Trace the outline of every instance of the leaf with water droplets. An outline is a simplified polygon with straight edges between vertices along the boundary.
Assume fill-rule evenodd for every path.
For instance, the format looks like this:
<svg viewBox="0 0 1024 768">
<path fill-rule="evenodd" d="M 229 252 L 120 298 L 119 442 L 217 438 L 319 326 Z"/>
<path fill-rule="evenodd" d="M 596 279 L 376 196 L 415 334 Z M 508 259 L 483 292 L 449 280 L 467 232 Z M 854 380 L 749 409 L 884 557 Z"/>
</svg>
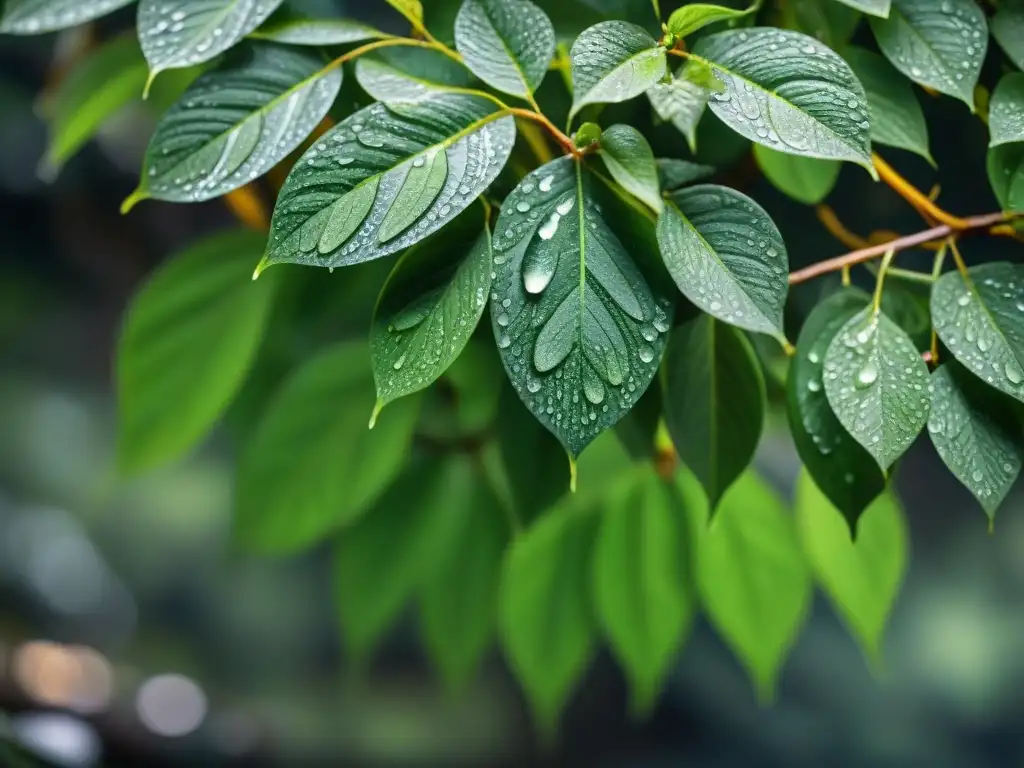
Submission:
<svg viewBox="0 0 1024 768">
<path fill-rule="evenodd" d="M 690 3 L 678 9 L 671 14 L 667 23 L 668 31 L 677 37 L 685 37 L 708 25 L 724 21 L 739 19 L 757 10 L 757 2 L 746 10 L 741 10 L 708 3 Z"/>
<path fill-rule="evenodd" d="M 710 90 L 695 82 L 684 74 L 689 70 L 704 66 L 694 62 L 689 62 L 677 71 L 671 82 L 655 84 L 645 92 L 654 110 L 660 119 L 671 123 L 686 139 L 691 152 L 696 152 L 696 130 L 701 118 L 705 112 L 710 96 Z"/>
<path fill-rule="evenodd" d="M 32 35 L 74 27 L 104 16 L 130 4 L 134 0 L 6 0 L 6 3 L 0 2 L 0 34 Z"/>
<path fill-rule="evenodd" d="M 766 177 L 776 188 L 799 202 L 809 205 L 814 205 L 824 200 L 835 186 L 841 167 L 839 162 L 799 156 L 775 151 L 763 145 L 754 144 L 754 155 L 758 165 Z"/>
<path fill-rule="evenodd" d="M 341 69 L 323 72 L 324 58 L 320 53 L 260 42 L 237 50 L 225 64 L 199 78 L 161 119 L 146 151 L 139 187 L 125 203 L 125 212 L 137 202 L 149 198 L 177 202 L 198 202 L 226 194 L 265 174 L 305 140 L 327 113 L 341 86 Z"/>
<path fill-rule="evenodd" d="M 598 435 L 621 419 L 646 389 L 657 370 L 670 320 L 669 301 L 655 295 L 636 265 L 632 249 L 643 247 L 639 239 L 620 240 L 612 226 L 614 217 L 605 215 L 591 174 L 572 158 L 559 158 L 527 175 L 505 201 L 496 228 L 494 242 L 496 276 L 490 305 L 494 332 L 510 380 L 531 412 L 558 437 L 571 455 L 576 456 Z"/>
<path fill-rule="evenodd" d="M 714 175 L 716 171 L 716 167 L 673 158 L 657 158 L 656 163 L 660 187 L 669 192 L 672 192 L 698 181 L 704 180 Z"/>
<path fill-rule="evenodd" d="M 663 260 L 680 290 L 700 309 L 735 326 L 783 339 L 782 316 L 788 289 L 788 255 L 780 233 L 766 212 L 754 201 L 736 190 L 715 185 L 698 185 L 674 192 L 658 220 L 657 232 Z"/>
<path fill-rule="evenodd" d="M 248 36 L 252 38 L 293 45 L 312 46 L 328 46 L 341 45 L 386 37 L 385 33 L 375 28 L 360 22 L 345 19 L 323 18 L 309 18 L 294 14 L 285 6 Z"/>
<path fill-rule="evenodd" d="M 862 165 L 873 174 L 867 101 L 863 88 L 845 61 L 822 43 L 802 33 L 771 28 L 754 28 L 720 33 L 700 39 L 692 56 L 710 65 L 725 87 L 722 92 L 712 94 L 709 105 L 712 111 L 732 129 L 754 142 L 782 152 L 810 157 L 849 161 Z"/>
<path fill-rule="evenodd" d="M 912 341 L 903 330 L 883 313 L 867 307 L 847 321 L 828 346 L 824 367 L 824 386 L 828 401 L 841 424 L 875 459 L 884 472 L 911 446 L 927 421 L 931 398 L 928 369 Z"/>
<path fill-rule="evenodd" d="M 599 103 L 617 103 L 633 98 L 643 93 L 664 77 L 667 67 L 665 50 L 642 27 L 622 21 L 606 21 L 588 28 L 575 41 L 570 52 L 574 97 L 570 116 L 575 116 L 585 105 Z"/>
<path fill-rule="evenodd" d="M 984 13 L 974 0 L 892 0 L 892 9 L 887 19 L 871 18 L 870 23 L 881 51 L 899 71 L 918 84 L 960 99 L 974 111 L 974 91 L 988 47 L 988 29 Z"/>
<path fill-rule="evenodd" d="M 867 14 L 883 18 L 889 17 L 892 0 L 839 0 L 837 1 L 855 9 L 862 11 Z"/>
<path fill-rule="evenodd" d="M 1001 47 L 1018 68 L 1024 69 L 1024 0 L 1004 0 L 990 21 L 992 34 Z"/>
<path fill-rule="evenodd" d="M 641 133 L 633 127 L 622 124 L 616 124 L 603 131 L 600 140 L 600 154 L 613 178 L 628 192 L 646 204 L 656 212 L 660 212 L 663 208 L 659 184 L 658 171 L 650 145 Z"/>
<path fill-rule="evenodd" d="M 530 0 L 464 0 L 455 21 L 455 44 L 467 67 L 484 82 L 500 91 L 523 98 L 529 97 L 541 83 L 555 52 L 555 31 L 546 14 Z"/>
<path fill-rule="evenodd" d="M 991 135 L 990 147 L 1017 142 L 1024 142 L 1024 73 L 1012 73 L 1003 77 L 992 95 L 989 114 L 989 127 Z"/>
<path fill-rule="evenodd" d="M 379 258 L 413 245 L 454 219 L 490 185 L 507 162 L 515 140 L 515 118 L 501 114 L 490 100 L 475 95 L 444 93 L 419 102 L 390 105 L 376 104 L 358 111 L 326 133 L 299 159 L 283 186 L 274 210 L 269 248 L 262 266 L 287 262 L 326 267 L 344 266 Z"/>
<path fill-rule="evenodd" d="M 437 51 L 427 49 L 398 47 L 382 49 L 358 59 L 355 68 L 356 78 L 360 85 L 373 99 L 389 104 L 417 102 L 446 91 L 459 90 L 469 87 L 473 80 L 467 69 Z"/>
<path fill-rule="evenodd" d="M 989 149 L 987 157 L 987 171 L 990 183 L 1002 209 L 1006 211 L 1024 212 L 1024 141 L 997 146 Z"/>
<path fill-rule="evenodd" d="M 724 494 L 749 465 L 757 448 L 763 428 L 766 396 L 764 377 L 752 346 L 742 333 L 704 314 L 673 331 L 666 351 L 664 405 L 665 422 L 680 459 L 698 478 L 706 491 L 712 513 Z"/>
<path fill-rule="evenodd" d="M 226 51 L 259 26 L 280 6 L 283 0 L 178 0 L 172 3 L 165 0 L 140 0 L 137 25 L 142 49 L 150 68 L 150 81 L 163 70 L 187 67 L 209 61 Z"/>
<path fill-rule="evenodd" d="M 1019 411 L 1008 398 L 991 392 L 975 377 L 968 374 L 957 362 L 946 362 L 932 376 L 934 390 L 928 428 L 934 446 L 945 464 L 978 500 L 991 520 L 1020 473 L 1024 451 L 1021 439 L 1022 427 Z"/>
<path fill-rule="evenodd" d="M 379 408 L 398 398 L 427 387 L 443 374 L 460 354 L 476 328 L 488 300 L 491 282 L 490 232 L 480 226 L 482 217 L 478 211 L 469 211 L 455 223 L 403 254 L 382 289 L 375 312 L 370 336 L 371 352 Z"/>
<path fill-rule="evenodd" d="M 823 368 L 828 347 L 839 330 L 855 315 L 868 305 L 871 298 L 859 290 L 843 289 L 827 298 L 817 306 L 804 323 L 790 367 L 787 382 L 787 408 L 789 424 L 799 456 L 816 484 L 842 514 L 852 534 L 856 531 L 857 522 L 864 509 L 885 489 L 885 477 L 872 457 L 846 430 L 833 413 L 824 389 Z"/>
<path fill-rule="evenodd" d="M 938 336 L 957 360 L 978 377 L 1000 391 L 1024 403 L 1024 266 L 1007 263 L 992 263 L 969 269 L 969 281 L 958 271 L 946 273 L 934 285 L 932 295 L 932 320 Z"/>
</svg>

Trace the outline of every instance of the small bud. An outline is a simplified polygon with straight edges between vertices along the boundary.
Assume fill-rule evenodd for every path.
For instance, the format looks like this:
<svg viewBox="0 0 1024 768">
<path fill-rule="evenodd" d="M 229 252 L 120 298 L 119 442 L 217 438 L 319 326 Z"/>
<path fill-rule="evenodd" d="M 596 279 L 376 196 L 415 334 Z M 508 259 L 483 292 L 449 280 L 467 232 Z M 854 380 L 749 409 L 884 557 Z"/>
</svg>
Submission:
<svg viewBox="0 0 1024 768">
<path fill-rule="evenodd" d="M 583 149 L 597 143 L 600 139 L 602 132 L 600 126 L 595 123 L 588 122 L 581 125 L 573 137 L 576 148 Z"/>
</svg>

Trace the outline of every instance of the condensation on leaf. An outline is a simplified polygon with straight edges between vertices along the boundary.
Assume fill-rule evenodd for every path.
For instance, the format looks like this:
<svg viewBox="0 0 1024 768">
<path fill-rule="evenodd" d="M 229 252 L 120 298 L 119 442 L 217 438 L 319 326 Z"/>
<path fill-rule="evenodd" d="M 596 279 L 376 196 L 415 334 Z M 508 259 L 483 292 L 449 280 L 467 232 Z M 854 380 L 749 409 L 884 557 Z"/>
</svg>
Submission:
<svg viewBox="0 0 1024 768">
<path fill-rule="evenodd" d="M 26 35 L 40 34 L 73 27 L 101 17 L 130 4 L 134 0 L 8 0 L 0 5 L 0 33 Z"/>
</svg>

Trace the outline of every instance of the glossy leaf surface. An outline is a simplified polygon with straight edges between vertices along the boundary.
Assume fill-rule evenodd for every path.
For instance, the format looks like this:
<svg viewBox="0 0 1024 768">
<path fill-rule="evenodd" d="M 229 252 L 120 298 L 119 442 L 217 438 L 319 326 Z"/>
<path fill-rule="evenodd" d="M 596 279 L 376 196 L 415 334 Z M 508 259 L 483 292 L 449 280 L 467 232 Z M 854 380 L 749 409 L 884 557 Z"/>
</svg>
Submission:
<svg viewBox="0 0 1024 768">
<path fill-rule="evenodd" d="M 990 21 L 991 30 L 993 36 L 1010 59 L 1018 68 L 1024 70 L 1024 0 L 1009 0 L 1000 4 L 995 14 Z"/>
<path fill-rule="evenodd" d="M 1024 142 L 1024 73 L 1012 73 L 1002 78 L 992 95 L 989 114 L 989 126 L 991 134 L 991 147 L 1018 142 Z"/>
<path fill-rule="evenodd" d="M 574 115 L 587 104 L 621 102 L 640 95 L 664 77 L 667 65 L 665 51 L 642 27 L 622 21 L 607 21 L 588 28 L 575 41 L 570 52 L 574 97 L 570 114 Z"/>
<path fill-rule="evenodd" d="M 382 49 L 359 58 L 355 66 L 356 78 L 360 85 L 372 98 L 387 104 L 399 104 L 419 101 L 449 90 L 465 88 L 471 85 L 472 77 L 466 69 L 439 52 L 425 49 L 396 47 Z"/>
<path fill-rule="evenodd" d="M 823 201 L 833 189 L 838 179 L 841 164 L 835 161 L 817 159 L 778 152 L 762 145 L 754 145 L 754 156 L 765 177 L 778 189 L 797 201 L 809 205 L 814 205 Z"/>
<path fill-rule="evenodd" d="M 657 83 L 647 90 L 647 95 L 653 108 L 660 119 L 671 123 L 686 139 L 692 153 L 696 150 L 696 133 L 698 124 L 706 109 L 710 96 L 710 91 L 694 82 L 683 74 L 685 67 L 679 70 L 669 83 Z"/>
<path fill-rule="evenodd" d="M 0 33 L 8 34 L 31 35 L 54 31 L 76 26 L 101 17 L 130 4 L 134 0 L 5 0 L 0 6 Z"/>
<path fill-rule="evenodd" d="M 656 212 L 660 212 L 663 207 L 660 191 L 658 172 L 653 153 L 649 144 L 642 134 L 633 127 L 621 124 L 611 126 L 603 132 L 600 141 L 602 159 L 612 176 L 625 190 L 639 199 Z"/>
</svg>

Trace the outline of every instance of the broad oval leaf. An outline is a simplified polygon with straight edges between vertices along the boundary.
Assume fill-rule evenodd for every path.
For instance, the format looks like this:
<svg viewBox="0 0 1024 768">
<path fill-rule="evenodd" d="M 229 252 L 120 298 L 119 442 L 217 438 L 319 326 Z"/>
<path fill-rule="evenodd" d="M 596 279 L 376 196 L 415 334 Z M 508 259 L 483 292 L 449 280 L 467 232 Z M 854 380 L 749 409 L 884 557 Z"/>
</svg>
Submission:
<svg viewBox="0 0 1024 768">
<path fill-rule="evenodd" d="M 378 103 L 359 111 L 334 127 L 301 157 L 283 186 L 274 210 L 269 248 L 263 265 L 287 262 L 328 267 L 344 266 L 379 258 L 414 244 L 453 220 L 483 192 L 503 169 L 516 138 L 514 118 L 501 114 L 489 100 L 468 94 L 441 94 L 420 103 L 389 106 Z"/>
<path fill-rule="evenodd" d="M 371 432 L 365 421 L 374 401 L 374 385 L 366 361 L 366 343 L 343 343 L 322 352 L 298 369 L 285 383 L 272 400 L 239 458 L 235 488 L 235 536 L 242 544 L 257 551 L 288 554 L 300 550 L 361 516 L 405 466 L 419 407 L 417 398 L 405 398 L 390 408 Z"/>
<path fill-rule="evenodd" d="M 1008 0 L 1000 4 L 997 11 L 990 21 L 992 34 L 1001 47 L 1018 68 L 1024 70 L 1024 0 Z"/>
<path fill-rule="evenodd" d="M 665 422 L 680 458 L 702 483 L 713 513 L 723 495 L 751 463 L 762 433 L 765 415 L 766 393 L 764 378 L 755 353 L 749 342 L 740 332 L 705 315 L 673 330 L 666 353 L 664 403 Z"/>
<path fill-rule="evenodd" d="M 226 409 L 248 371 L 262 339 L 273 297 L 273 284 L 254 285 L 248 276 L 262 249 L 262 236 L 248 231 L 234 231 L 206 239 L 174 257 L 155 272 L 132 301 L 118 345 L 116 371 L 119 416 L 118 461 L 120 472 L 134 474 L 178 457 L 200 441 Z"/>
<path fill-rule="evenodd" d="M 892 9 L 887 19 L 872 17 L 870 23 L 881 51 L 898 70 L 916 83 L 962 100 L 974 111 L 974 91 L 988 47 L 988 29 L 984 12 L 973 0 L 892 0 Z"/>
<path fill-rule="evenodd" d="M 585 105 L 599 103 L 617 103 L 638 96 L 663 78 L 667 71 L 666 52 L 641 26 L 621 21 L 606 21 L 587 28 L 575 41 L 570 52 L 574 96 L 570 116 L 575 116 Z"/>
<path fill-rule="evenodd" d="M 209 61 L 230 48 L 262 24 L 281 4 L 284 0 L 178 0 L 172 3 L 165 0 L 140 0 L 137 26 L 142 50 L 150 67 L 150 81 L 163 70 L 187 67 Z"/>
<path fill-rule="evenodd" d="M 1017 142 L 1024 142 L 1024 73 L 1012 73 L 1002 78 L 992 95 L 989 114 L 989 127 L 991 134 L 990 147 Z"/>
<path fill-rule="evenodd" d="M 652 292 L 629 252 L 603 216 L 589 173 L 571 157 L 554 160 L 526 176 L 506 199 L 496 227 L 494 243 L 496 274 L 491 304 L 492 325 L 508 376 L 531 412 L 558 437 L 571 455 L 577 457 L 596 436 L 619 421 L 646 390 L 657 370 L 670 322 L 670 303 Z"/>
<path fill-rule="evenodd" d="M 992 147 L 987 154 L 987 170 L 991 186 L 1002 209 L 1006 211 L 1024 212 L 1024 141 Z"/>
<path fill-rule="evenodd" d="M 946 362 L 932 376 L 934 390 L 928 428 L 933 444 L 946 466 L 977 499 L 991 520 L 1020 473 L 1024 451 L 1021 441 L 1022 426 L 1019 414 L 1003 396 L 993 393 L 955 362 Z"/>
<path fill-rule="evenodd" d="M 677 285 L 690 301 L 707 313 L 735 326 L 783 339 L 782 316 L 788 289 L 788 255 L 780 233 L 766 212 L 755 201 L 735 190 L 715 185 L 698 185 L 675 192 L 657 221 L 658 240 L 664 262 Z"/>
<path fill-rule="evenodd" d="M 456 62 L 437 51 L 427 49 L 398 47 L 382 49 L 359 58 L 356 63 L 355 73 L 360 86 L 375 100 L 390 104 L 417 102 L 446 91 L 459 91 L 469 86 L 472 81 L 470 73 Z"/>
<path fill-rule="evenodd" d="M 892 0 L 837 0 L 850 7 L 870 15 L 885 18 L 889 16 Z"/>
<path fill-rule="evenodd" d="M 254 38 L 291 45 L 314 46 L 332 46 L 383 38 L 388 35 L 373 27 L 353 20 L 328 18 L 308 18 L 279 12 L 248 36 Z"/>
<path fill-rule="evenodd" d="M 859 290 L 845 289 L 830 296 L 818 305 L 804 323 L 790 367 L 787 382 L 787 404 L 789 424 L 798 453 L 810 476 L 823 493 L 844 517 L 853 536 L 856 532 L 858 519 L 870 503 L 885 489 L 886 479 L 871 455 L 847 432 L 832 411 L 824 389 L 824 363 L 829 346 L 840 329 L 855 315 L 868 305 L 870 297 Z"/>
<path fill-rule="evenodd" d="M 664 207 L 661 199 L 658 172 L 653 153 L 649 144 L 642 134 L 633 127 L 622 124 L 616 124 L 603 131 L 600 140 L 600 152 L 606 166 L 614 179 L 628 192 L 642 201 L 656 212 L 660 212 Z"/>
<path fill-rule="evenodd" d="M 546 14 L 530 0 L 464 0 L 455 21 L 455 44 L 467 67 L 484 82 L 500 91 L 528 99 L 540 84 L 555 53 L 555 31 Z"/>
<path fill-rule="evenodd" d="M 45 33 L 77 26 L 101 17 L 130 4 L 133 0 L 8 0 L 0 5 L 0 33 L 26 35 Z"/>
<path fill-rule="evenodd" d="M 690 3 L 672 12 L 667 23 L 668 31 L 677 37 L 684 37 L 691 34 L 704 27 L 719 22 L 741 18 L 756 10 L 758 3 L 753 4 L 749 9 L 741 10 L 708 3 Z"/>
<path fill-rule="evenodd" d="M 776 188 L 799 202 L 809 205 L 814 205 L 824 200 L 830 193 L 837 182 L 841 166 L 840 162 L 799 156 L 776 151 L 762 145 L 754 144 L 754 155 L 758 165 L 766 177 Z"/>
<path fill-rule="evenodd" d="M 911 445 L 927 421 L 931 398 L 928 367 L 906 333 L 883 313 L 867 307 L 847 321 L 829 345 L 825 358 L 824 386 L 828 401 L 841 424 L 875 459 L 883 471 L 888 469 Z"/>
<path fill-rule="evenodd" d="M 856 539 L 852 541 L 842 516 L 822 493 L 807 473 L 803 472 L 798 480 L 795 505 L 796 523 L 804 553 L 817 579 L 837 610 L 853 631 L 869 659 L 877 665 L 881 662 L 882 639 L 886 622 L 899 592 L 909 557 L 908 533 L 901 506 L 892 493 L 883 494 L 867 508 L 861 518 Z"/>
<path fill-rule="evenodd" d="M 698 123 L 705 112 L 711 94 L 709 90 L 685 76 L 686 68 L 692 66 L 690 62 L 679 70 L 669 83 L 658 83 L 649 88 L 646 93 L 653 108 L 660 119 L 671 123 L 686 139 L 691 152 L 696 152 L 696 134 Z"/>
<path fill-rule="evenodd" d="M 260 42 L 240 51 L 222 66 L 200 77 L 161 119 L 147 149 L 138 189 L 125 202 L 123 210 L 128 211 L 136 202 L 149 198 L 175 202 L 197 202 L 221 196 L 262 176 L 301 144 L 324 118 L 339 91 L 342 77 L 340 69 L 323 70 L 325 60 L 320 53 Z"/>
<path fill-rule="evenodd" d="M 871 158 L 868 106 L 863 88 L 845 61 L 822 43 L 802 33 L 771 28 L 753 28 L 720 33 L 701 39 L 695 47 L 693 56 L 709 64 L 726 89 L 711 95 L 710 108 L 728 126 L 750 140 L 781 152 L 819 158 L 850 161 L 861 165 L 874 174 Z"/>
</svg>

